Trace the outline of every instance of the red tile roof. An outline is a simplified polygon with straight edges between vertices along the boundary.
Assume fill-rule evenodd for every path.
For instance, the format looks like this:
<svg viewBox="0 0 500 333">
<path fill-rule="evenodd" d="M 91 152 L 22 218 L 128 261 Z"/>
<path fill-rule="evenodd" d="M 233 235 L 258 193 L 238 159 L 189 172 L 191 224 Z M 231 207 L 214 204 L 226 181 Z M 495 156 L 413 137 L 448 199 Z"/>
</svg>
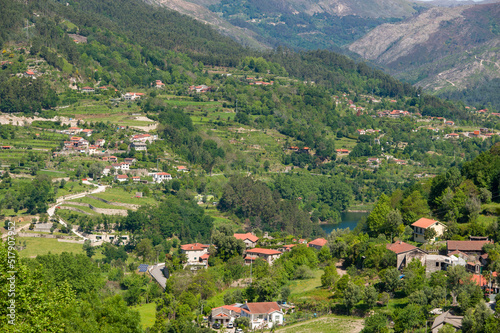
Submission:
<svg viewBox="0 0 500 333">
<path fill-rule="evenodd" d="M 472 278 L 471 276 L 471 281 L 475 282 L 477 285 L 481 287 L 486 286 L 488 285 L 488 281 L 483 275 L 477 274 L 473 274 Z M 497 272 L 493 272 L 492 275 L 493 278 L 495 278 L 498 276 Z"/>
<path fill-rule="evenodd" d="M 411 226 L 423 228 L 425 229 L 433 225 L 438 222 L 438 221 L 426 218 L 420 218 L 420 219 L 413 223 Z"/>
<path fill-rule="evenodd" d="M 456 250 L 464 252 L 478 252 L 482 251 L 482 247 L 486 244 L 490 243 L 490 241 L 458 241 L 448 240 L 447 243 L 447 247 L 448 251 Z"/>
<path fill-rule="evenodd" d="M 386 247 L 387 249 L 396 253 L 397 254 L 398 254 L 410 251 L 418 248 L 412 245 L 401 241 L 397 241 L 397 242 L 391 244 L 387 244 Z"/>
<path fill-rule="evenodd" d="M 254 243 L 258 241 L 259 239 L 258 237 L 250 233 L 242 234 L 235 233 L 233 236 L 238 239 L 245 240 L 247 239 Z"/>
<path fill-rule="evenodd" d="M 239 307 L 232 305 L 226 305 L 212 309 L 213 310 L 217 309 L 222 308 L 239 313 L 241 313 L 242 309 Z"/>
<path fill-rule="evenodd" d="M 126 175 L 117 175 L 116 178 L 119 179 L 128 179 L 128 176 Z"/>
<path fill-rule="evenodd" d="M 193 243 L 195 244 L 189 244 L 181 245 L 181 249 L 185 251 L 200 251 L 204 249 L 210 247 L 207 245 L 202 244 L 198 243 Z"/>
<path fill-rule="evenodd" d="M 270 313 L 275 311 L 279 311 L 281 310 L 277 302 L 257 302 L 253 303 L 246 303 L 245 305 L 248 309 L 250 313 L 255 314 L 259 314 Z"/>
<path fill-rule="evenodd" d="M 326 245 L 327 241 L 327 240 L 323 238 L 319 238 L 317 239 L 316 239 L 308 243 L 308 246 L 315 245 L 313 246 L 318 246 L 322 247 L 322 246 Z"/>
<path fill-rule="evenodd" d="M 201 256 L 200 257 L 201 260 L 205 260 L 209 258 L 210 255 L 207 253 L 206 253 Z"/>
<path fill-rule="evenodd" d="M 257 254 L 272 255 L 281 254 L 281 252 L 276 250 L 259 248 L 253 248 L 255 249 L 248 250 L 247 253 L 250 254 Z"/>
</svg>

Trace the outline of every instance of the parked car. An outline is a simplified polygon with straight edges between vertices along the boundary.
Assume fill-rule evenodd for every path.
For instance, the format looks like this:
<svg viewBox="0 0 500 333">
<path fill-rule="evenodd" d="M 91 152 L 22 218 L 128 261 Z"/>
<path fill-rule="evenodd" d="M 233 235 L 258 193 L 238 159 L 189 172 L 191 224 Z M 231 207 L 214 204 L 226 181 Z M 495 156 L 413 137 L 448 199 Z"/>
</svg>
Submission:
<svg viewBox="0 0 500 333">
<path fill-rule="evenodd" d="M 212 326 L 213 329 L 220 329 L 220 324 L 216 322 L 216 324 L 215 322 Z"/>
<path fill-rule="evenodd" d="M 240 328 L 236 328 L 235 333 L 243 333 L 243 330 Z"/>
<path fill-rule="evenodd" d="M 231 322 L 227 324 L 227 328 L 233 328 L 233 326 L 234 328 L 233 323 L 232 324 Z"/>
</svg>

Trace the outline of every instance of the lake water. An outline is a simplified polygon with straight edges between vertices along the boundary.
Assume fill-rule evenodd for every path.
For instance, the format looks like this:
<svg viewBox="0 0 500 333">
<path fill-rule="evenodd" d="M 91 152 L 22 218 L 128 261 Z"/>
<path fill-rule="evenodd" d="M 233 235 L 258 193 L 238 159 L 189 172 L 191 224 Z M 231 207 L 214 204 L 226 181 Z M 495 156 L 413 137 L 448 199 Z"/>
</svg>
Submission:
<svg viewBox="0 0 500 333">
<path fill-rule="evenodd" d="M 368 216 L 370 214 L 366 212 L 342 212 L 341 215 L 341 222 L 337 224 L 325 224 L 319 225 L 328 235 L 335 229 L 342 229 L 349 228 L 350 230 L 354 229 L 360 220 L 364 217 Z"/>
</svg>

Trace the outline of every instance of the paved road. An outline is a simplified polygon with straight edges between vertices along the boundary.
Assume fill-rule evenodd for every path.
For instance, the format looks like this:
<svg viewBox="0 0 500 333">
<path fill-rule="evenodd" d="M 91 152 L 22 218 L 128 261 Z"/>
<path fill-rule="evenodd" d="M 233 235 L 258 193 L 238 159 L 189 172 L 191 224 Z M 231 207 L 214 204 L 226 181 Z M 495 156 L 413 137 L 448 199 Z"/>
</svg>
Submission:
<svg viewBox="0 0 500 333">
<path fill-rule="evenodd" d="M 54 215 L 56 206 L 57 206 L 67 200 L 70 200 L 84 197 L 88 194 L 92 194 L 104 192 L 107 186 L 93 184 L 88 181 L 84 181 L 81 183 L 88 185 L 92 185 L 96 187 L 96 188 L 90 191 L 80 193 L 71 195 L 63 196 L 56 199 L 56 203 L 50 207 L 47 211 L 48 215 L 51 217 Z M 74 230 L 72 230 L 73 233 L 81 238 L 83 238 L 83 240 L 87 240 L 88 239 L 81 234 Z M 59 217 L 59 223 L 60 223 L 66 227 L 67 227 L 67 223 Z"/>
<path fill-rule="evenodd" d="M 163 289 L 165 289 L 167 280 L 163 274 L 162 270 L 165 266 L 165 263 L 158 263 L 160 264 L 153 265 L 149 270 L 150 275 L 158 282 Z"/>
</svg>

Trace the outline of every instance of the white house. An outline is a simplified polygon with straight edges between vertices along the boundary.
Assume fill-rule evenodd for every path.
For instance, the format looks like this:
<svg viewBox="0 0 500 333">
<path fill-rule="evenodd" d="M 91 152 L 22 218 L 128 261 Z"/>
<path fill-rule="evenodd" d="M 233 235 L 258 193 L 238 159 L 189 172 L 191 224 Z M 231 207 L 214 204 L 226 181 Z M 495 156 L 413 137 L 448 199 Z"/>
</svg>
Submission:
<svg viewBox="0 0 500 333">
<path fill-rule="evenodd" d="M 208 253 L 208 250 L 209 246 L 204 244 L 199 243 L 195 243 L 193 244 L 189 244 L 181 245 L 181 252 L 185 254 L 186 254 L 188 263 L 199 263 L 200 259 L 203 255 Z"/>
<path fill-rule="evenodd" d="M 126 162 L 121 162 L 120 165 L 121 170 L 129 170 L 130 168 L 130 163 Z"/>
<path fill-rule="evenodd" d="M 446 226 L 441 222 L 426 218 L 421 218 L 415 222 L 411 225 L 414 231 L 413 234 L 414 241 L 418 242 L 423 243 L 427 242 L 424 236 L 425 231 L 430 228 L 434 229 L 436 232 L 435 240 L 443 235 L 444 231 L 446 230 Z"/>
<path fill-rule="evenodd" d="M 137 151 L 147 151 L 147 147 L 146 143 L 138 142 L 134 142 L 129 146 Z"/>
<path fill-rule="evenodd" d="M 253 331 L 253 329 L 265 328 L 263 329 L 271 328 L 275 325 L 282 325 L 283 323 L 284 314 L 281 309 L 277 302 L 257 302 L 253 303 L 247 303 L 242 306 L 241 316 L 250 318 L 250 327 Z"/>
<path fill-rule="evenodd" d="M 98 147 L 96 146 L 89 146 L 88 149 L 88 155 L 94 155 L 97 151 Z"/>
<path fill-rule="evenodd" d="M 150 143 L 156 140 L 157 138 L 157 136 L 153 136 L 149 134 L 139 134 L 131 136 L 131 140 L 133 142 L 140 142 L 144 143 L 148 142 Z"/>
<path fill-rule="evenodd" d="M 171 174 L 164 172 L 161 172 L 153 174 L 153 180 L 158 183 L 160 183 L 164 181 L 168 181 L 172 179 L 172 178 Z"/>
<path fill-rule="evenodd" d="M 90 137 L 92 135 L 93 131 L 92 129 L 83 129 L 81 132 L 81 133 L 87 135 L 85 136 Z"/>
<path fill-rule="evenodd" d="M 116 175 L 115 177 L 115 181 L 122 182 L 128 181 L 128 176 L 126 175 Z"/>
</svg>

